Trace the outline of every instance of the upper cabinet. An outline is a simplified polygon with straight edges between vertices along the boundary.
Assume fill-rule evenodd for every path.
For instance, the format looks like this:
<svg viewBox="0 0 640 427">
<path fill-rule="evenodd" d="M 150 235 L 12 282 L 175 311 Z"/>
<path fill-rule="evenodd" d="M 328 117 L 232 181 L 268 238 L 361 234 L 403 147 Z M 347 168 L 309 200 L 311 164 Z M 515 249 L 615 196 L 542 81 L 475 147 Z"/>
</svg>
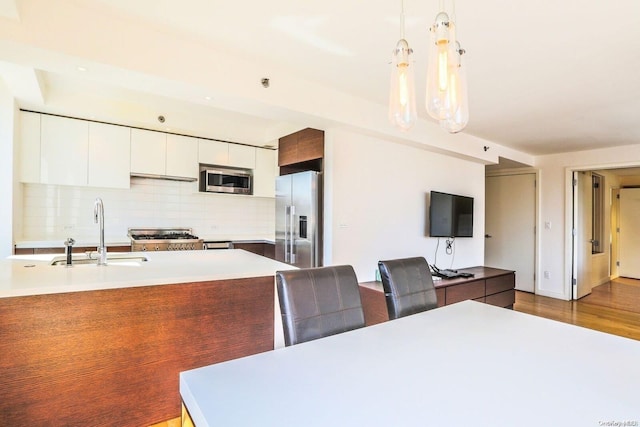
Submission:
<svg viewBox="0 0 640 427">
<path fill-rule="evenodd" d="M 29 112 L 21 112 L 20 117 L 20 123 L 19 127 L 21 144 L 19 144 L 20 148 L 20 181 L 27 183 L 41 183 L 40 175 L 41 161 L 40 162 L 41 150 L 41 114 Z"/>
<path fill-rule="evenodd" d="M 41 119 L 41 154 L 40 158 L 41 164 L 40 173 L 42 182 L 50 184 L 87 186 L 87 171 L 89 139 L 89 123 L 86 121 L 55 116 L 43 115 Z"/>
<path fill-rule="evenodd" d="M 166 177 L 191 180 L 198 179 L 198 140 L 195 138 L 140 129 L 131 129 L 131 174 L 136 175 Z"/>
<path fill-rule="evenodd" d="M 20 112 L 20 174 L 21 182 L 64 185 L 116 188 L 129 188 L 130 129 L 126 127 L 86 121 L 82 120 L 29 112 Z"/>
<path fill-rule="evenodd" d="M 307 128 L 279 139 L 278 160 L 278 165 L 282 167 L 295 164 L 316 161 L 320 162 L 324 155 L 324 131 L 310 128 Z"/>
<path fill-rule="evenodd" d="M 199 163 L 204 164 L 234 167 L 248 169 L 254 169 L 256 166 L 256 147 L 248 146 L 232 143 L 228 143 L 219 141 L 199 139 Z"/>
<path fill-rule="evenodd" d="M 187 178 L 195 180 L 198 178 L 198 138 L 169 134 L 167 134 L 166 149 L 166 176 L 175 177 Z"/>
<path fill-rule="evenodd" d="M 261 197 L 275 197 L 274 185 L 277 168 L 275 151 L 234 143 L 210 140 L 78 119 L 21 111 L 19 126 L 19 173 L 21 182 L 48 184 L 116 188 L 130 188 L 130 176 L 134 175 L 196 181 L 199 175 L 199 164 L 219 165 L 254 170 L 254 195 Z"/>
<path fill-rule="evenodd" d="M 89 122 L 88 176 L 87 185 L 94 187 L 123 188 L 130 188 L 130 137 L 131 129 L 127 127 L 102 123 Z"/>
<path fill-rule="evenodd" d="M 131 129 L 131 174 L 152 175 L 160 176 L 165 175 L 166 167 L 166 134 L 164 133 L 138 129 Z"/>
<path fill-rule="evenodd" d="M 256 166 L 256 147 L 247 146 L 236 144 L 229 144 L 229 166 L 250 169 L 254 169 Z"/>
<path fill-rule="evenodd" d="M 229 152 L 228 143 L 218 141 L 198 139 L 199 147 L 199 158 L 198 156 L 199 163 L 214 165 L 228 165 L 229 161 Z"/>
<path fill-rule="evenodd" d="M 275 186 L 277 166 L 277 155 L 275 150 L 256 148 L 256 162 L 253 179 L 253 195 L 260 197 L 275 197 Z"/>
</svg>

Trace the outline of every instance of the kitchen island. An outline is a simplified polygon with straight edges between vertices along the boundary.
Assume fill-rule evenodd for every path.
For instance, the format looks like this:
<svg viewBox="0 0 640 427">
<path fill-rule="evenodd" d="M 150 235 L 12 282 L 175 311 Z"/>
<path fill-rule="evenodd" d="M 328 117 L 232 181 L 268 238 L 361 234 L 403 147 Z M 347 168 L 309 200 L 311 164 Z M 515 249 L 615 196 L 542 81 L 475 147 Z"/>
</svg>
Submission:
<svg viewBox="0 0 640 427">
<path fill-rule="evenodd" d="M 133 261 L 115 263 L 102 267 L 94 265 L 56 266 L 50 265 L 54 255 L 15 256 L 0 262 L 0 417 L 5 425 L 147 425 L 180 416 L 180 398 L 178 390 L 178 372 L 274 349 L 274 271 L 293 267 L 241 250 L 146 253 L 132 253 Z"/>
</svg>

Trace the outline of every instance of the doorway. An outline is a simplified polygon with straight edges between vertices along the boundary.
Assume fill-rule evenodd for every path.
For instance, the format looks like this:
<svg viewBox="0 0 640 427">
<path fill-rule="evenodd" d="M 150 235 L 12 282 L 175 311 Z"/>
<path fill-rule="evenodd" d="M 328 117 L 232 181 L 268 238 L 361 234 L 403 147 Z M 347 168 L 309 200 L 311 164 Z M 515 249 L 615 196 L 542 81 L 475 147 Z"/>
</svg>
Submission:
<svg viewBox="0 0 640 427">
<path fill-rule="evenodd" d="M 573 188 L 573 212 L 571 228 L 571 282 L 571 299 L 578 299 L 590 294 L 592 289 L 620 276 L 634 277 L 633 274 L 640 273 L 632 271 L 637 263 L 635 261 L 640 254 L 640 243 L 634 238 L 640 230 L 640 225 L 637 220 L 640 216 L 640 197 L 634 203 L 631 196 L 633 187 L 640 187 L 640 168 L 630 166 L 629 168 L 599 169 L 572 172 Z M 596 209 L 593 189 L 593 176 L 601 177 L 603 207 L 599 224 L 602 228 L 601 234 L 597 235 L 594 225 L 594 221 Z M 619 267 L 625 263 L 632 269 L 627 271 Z M 624 252 L 631 257 L 624 260 Z M 628 219 L 623 226 L 623 217 Z M 621 205 L 623 206 L 626 213 L 622 212 Z M 626 249 L 621 245 L 626 242 Z"/>
<path fill-rule="evenodd" d="M 535 172 L 519 172 L 517 173 L 505 173 L 498 175 L 486 175 L 485 180 L 485 265 L 515 271 L 516 282 L 515 289 L 534 293 L 536 288 L 536 202 L 537 198 L 536 189 L 537 176 Z"/>
</svg>

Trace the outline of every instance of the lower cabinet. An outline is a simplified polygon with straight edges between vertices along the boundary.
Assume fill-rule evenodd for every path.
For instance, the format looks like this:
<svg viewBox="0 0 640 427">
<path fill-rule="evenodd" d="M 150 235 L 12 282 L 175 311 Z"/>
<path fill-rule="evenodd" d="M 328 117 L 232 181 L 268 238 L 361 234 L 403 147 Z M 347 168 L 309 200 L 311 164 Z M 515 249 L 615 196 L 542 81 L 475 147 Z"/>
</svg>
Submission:
<svg viewBox="0 0 640 427">
<path fill-rule="evenodd" d="M 475 275 L 470 278 L 443 279 L 435 282 L 436 292 L 439 307 L 452 304 L 469 299 L 501 307 L 512 309 L 515 302 L 515 275 L 514 271 L 483 267 L 473 267 L 459 270 Z M 360 284 L 360 292 L 367 326 L 388 320 L 388 315 L 382 282 L 366 282 Z"/>
<path fill-rule="evenodd" d="M 266 257 L 271 259 L 275 259 L 275 244 L 264 242 L 253 242 L 249 243 L 241 242 L 233 242 L 233 249 L 242 249 L 252 253 Z"/>
<path fill-rule="evenodd" d="M 47 248 L 14 248 L 14 254 L 17 255 L 49 254 L 65 253 L 65 249 L 62 247 L 51 247 Z M 107 252 L 131 252 L 131 245 L 125 246 L 107 246 Z M 83 253 L 95 251 L 97 250 L 97 246 L 84 247 L 82 246 L 74 246 L 72 252 L 75 253 Z"/>
</svg>

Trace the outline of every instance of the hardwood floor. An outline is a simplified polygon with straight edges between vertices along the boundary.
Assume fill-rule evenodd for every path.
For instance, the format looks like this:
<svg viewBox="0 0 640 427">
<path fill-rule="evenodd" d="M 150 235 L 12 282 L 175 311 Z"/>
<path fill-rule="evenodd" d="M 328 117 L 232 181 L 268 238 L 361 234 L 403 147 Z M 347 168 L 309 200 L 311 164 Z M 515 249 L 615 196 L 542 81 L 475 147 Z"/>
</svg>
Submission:
<svg viewBox="0 0 640 427">
<path fill-rule="evenodd" d="M 584 327 L 630 338 L 640 340 L 640 280 L 620 278 L 594 288 L 591 294 L 577 301 L 565 301 L 536 295 L 520 291 L 516 291 L 516 302 L 514 306 L 514 310 Z"/>
</svg>

